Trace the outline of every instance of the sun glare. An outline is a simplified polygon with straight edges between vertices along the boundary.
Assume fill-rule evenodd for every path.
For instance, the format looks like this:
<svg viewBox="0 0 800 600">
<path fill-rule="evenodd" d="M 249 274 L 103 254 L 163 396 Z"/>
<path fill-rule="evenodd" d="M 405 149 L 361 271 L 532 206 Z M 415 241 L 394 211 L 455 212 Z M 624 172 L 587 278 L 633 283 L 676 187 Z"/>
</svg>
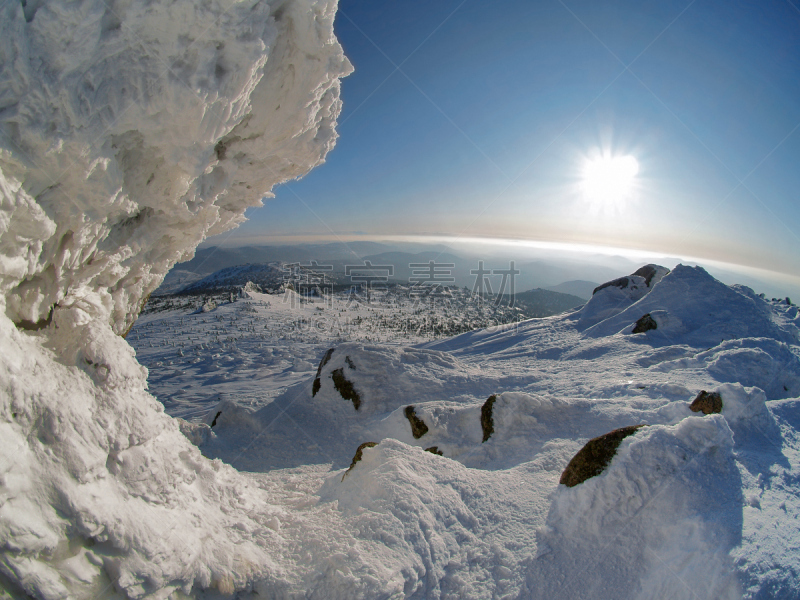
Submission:
<svg viewBox="0 0 800 600">
<path fill-rule="evenodd" d="M 624 203 L 631 196 L 639 166 L 638 161 L 632 155 L 614 157 L 605 155 L 587 161 L 584 168 L 582 181 L 584 193 L 591 202 L 604 206 L 618 206 Z"/>
</svg>

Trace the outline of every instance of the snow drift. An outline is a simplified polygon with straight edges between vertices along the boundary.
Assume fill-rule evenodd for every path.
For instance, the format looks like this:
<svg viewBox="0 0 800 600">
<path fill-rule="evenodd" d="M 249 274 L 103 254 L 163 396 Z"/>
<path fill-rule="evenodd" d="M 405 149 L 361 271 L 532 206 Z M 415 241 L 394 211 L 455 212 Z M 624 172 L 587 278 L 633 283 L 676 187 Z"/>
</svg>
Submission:
<svg viewBox="0 0 800 600">
<path fill-rule="evenodd" d="M 335 142 L 335 122 L 340 110 L 339 79 L 352 70 L 332 32 L 336 0 L 120 2 L 53 0 L 3 3 L 0 19 L 0 315 L 0 430 L 0 548 L 3 586 L 41 598 L 93 595 L 112 586 L 135 598 L 159 590 L 213 586 L 228 594 L 259 575 L 281 577 L 270 556 L 278 535 L 268 525 L 270 508 L 232 468 L 204 459 L 146 390 L 146 374 L 124 339 L 142 304 L 175 262 L 190 258 L 200 240 L 240 223 L 245 208 L 258 204 L 276 183 L 300 176 L 322 161 Z"/>
</svg>

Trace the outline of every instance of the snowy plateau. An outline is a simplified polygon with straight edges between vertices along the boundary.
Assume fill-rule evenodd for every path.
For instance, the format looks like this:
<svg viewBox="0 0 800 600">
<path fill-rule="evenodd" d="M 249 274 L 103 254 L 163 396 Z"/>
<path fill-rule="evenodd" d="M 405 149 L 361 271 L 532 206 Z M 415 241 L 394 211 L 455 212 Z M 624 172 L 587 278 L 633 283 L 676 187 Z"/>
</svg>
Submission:
<svg viewBox="0 0 800 600">
<path fill-rule="evenodd" d="M 699 267 L 648 268 L 601 287 L 584 306 L 555 316 L 437 337 L 381 329 L 377 306 L 342 297 L 316 299 L 244 289 L 236 297 L 188 309 L 138 314 L 174 264 L 190 259 L 202 239 L 235 226 L 276 184 L 301 176 L 322 162 L 336 140 L 340 79 L 352 70 L 333 33 L 336 0 L 139 1 L 31 0 L 0 8 L 0 598 L 66 599 L 267 598 L 800 598 L 800 317 L 793 303 L 765 299 L 747 287 L 723 285 Z"/>
</svg>

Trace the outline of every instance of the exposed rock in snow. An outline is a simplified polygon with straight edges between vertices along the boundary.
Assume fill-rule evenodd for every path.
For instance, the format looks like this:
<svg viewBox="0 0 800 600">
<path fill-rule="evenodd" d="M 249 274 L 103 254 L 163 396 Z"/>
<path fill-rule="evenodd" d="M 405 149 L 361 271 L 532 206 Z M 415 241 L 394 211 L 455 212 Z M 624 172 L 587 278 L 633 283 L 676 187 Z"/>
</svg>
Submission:
<svg viewBox="0 0 800 600">
<path fill-rule="evenodd" d="M 592 297 L 586 305 L 579 311 L 580 317 L 580 324 L 583 328 L 587 328 L 623 310 L 639 300 L 643 297 L 670 272 L 667 268 L 651 264 L 638 269 L 635 273 L 605 283 L 594 289 Z"/>
<path fill-rule="evenodd" d="M 413 438 L 418 439 L 425 435 L 429 430 L 424 421 L 417 416 L 415 411 L 414 406 L 407 406 L 404 411 L 405 415 L 409 422 L 411 427 Z"/>
<path fill-rule="evenodd" d="M 336 0 L 147 1 L 121 2 L 52 0 L 43 2 L 6 2 L 0 9 L 0 323 L 1 474 L 4 503 L 0 519 L 3 576 L 30 595 L 41 598 L 93 595 L 111 584 L 130 597 L 210 586 L 226 594 L 281 574 L 271 557 L 280 537 L 262 523 L 277 511 L 248 480 L 222 463 L 205 459 L 146 389 L 146 370 L 136 362 L 132 348 L 119 336 L 129 330 L 141 306 L 174 263 L 191 258 L 197 243 L 242 221 L 245 208 L 259 204 L 276 183 L 300 176 L 321 162 L 336 140 L 334 125 L 340 109 L 339 78 L 352 70 L 332 32 Z M 93 545 L 81 577 L 75 578 L 69 548 Z"/>
<path fill-rule="evenodd" d="M 334 348 L 329 348 L 326 352 L 319 364 L 314 381 L 312 387 L 312 397 L 316 396 L 320 389 L 321 385 L 320 375 L 324 366 L 325 366 L 330 359 L 334 351 Z"/>
<path fill-rule="evenodd" d="M 638 333 L 644 333 L 648 331 L 657 329 L 658 327 L 657 323 L 652 317 L 649 312 L 637 320 L 634 327 L 631 332 L 635 334 Z"/>
<path fill-rule="evenodd" d="M 722 412 L 723 404 L 720 394 L 716 392 L 707 392 L 703 389 L 692 402 L 689 408 L 693 412 L 701 412 L 707 415 Z"/>
<path fill-rule="evenodd" d="M 375 442 L 364 442 L 358 446 L 358 447 L 349 467 L 342 476 L 342 482 L 350 471 L 352 471 L 356 464 L 361 461 L 363 456 L 363 452 L 365 449 L 374 447 L 378 444 Z"/>
<path fill-rule="evenodd" d="M 562 474 L 559 482 L 569 487 L 573 487 L 585 481 L 602 473 L 615 454 L 622 440 L 633 434 L 644 425 L 636 425 L 616 429 L 604 435 L 589 440 L 571 460 Z"/>
<path fill-rule="evenodd" d="M 493 406 L 498 396 L 492 394 L 481 407 L 481 426 L 483 434 L 482 442 L 486 442 L 494 432 Z"/>
<path fill-rule="evenodd" d="M 352 382 L 344 375 L 344 368 L 333 369 L 331 373 L 331 379 L 336 390 L 344 400 L 351 400 L 356 411 L 361 407 L 361 399 L 359 394 L 354 387 Z"/>
</svg>

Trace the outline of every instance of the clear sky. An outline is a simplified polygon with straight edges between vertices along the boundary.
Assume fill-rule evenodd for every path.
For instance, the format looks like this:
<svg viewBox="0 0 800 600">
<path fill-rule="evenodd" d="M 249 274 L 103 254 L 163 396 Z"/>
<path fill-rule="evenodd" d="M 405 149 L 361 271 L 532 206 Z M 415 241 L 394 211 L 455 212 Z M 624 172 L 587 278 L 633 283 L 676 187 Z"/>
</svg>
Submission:
<svg viewBox="0 0 800 600">
<path fill-rule="evenodd" d="M 338 128 L 340 137 L 328 160 L 304 179 L 281 186 L 263 208 L 248 211 L 249 223 L 210 242 L 270 243 L 316 236 L 346 240 L 361 235 L 432 235 L 511 238 L 604 245 L 704 258 L 800 275 L 800 0 L 637 0 L 623 1 L 569 0 L 340 0 L 336 32 L 356 71 L 342 83 L 343 110 Z M 613 158 L 632 157 L 627 167 Z"/>
</svg>

